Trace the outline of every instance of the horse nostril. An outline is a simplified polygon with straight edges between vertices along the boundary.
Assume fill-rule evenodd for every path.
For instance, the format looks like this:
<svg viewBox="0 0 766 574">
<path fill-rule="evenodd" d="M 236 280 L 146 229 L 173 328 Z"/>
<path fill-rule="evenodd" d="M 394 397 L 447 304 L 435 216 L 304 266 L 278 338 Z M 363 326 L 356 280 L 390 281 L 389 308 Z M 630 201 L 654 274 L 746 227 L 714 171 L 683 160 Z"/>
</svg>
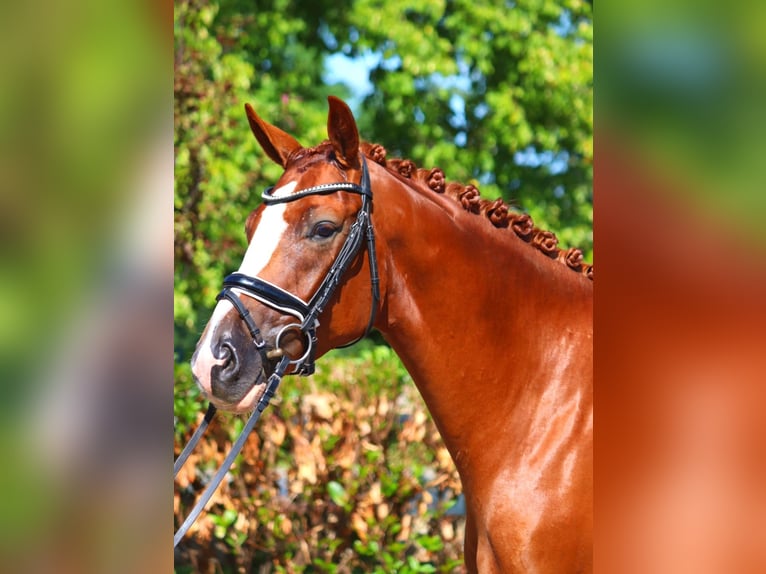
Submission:
<svg viewBox="0 0 766 574">
<path fill-rule="evenodd" d="M 219 345 L 217 359 L 224 361 L 223 365 L 228 364 L 234 352 L 232 345 L 228 342 L 224 342 Z"/>
<path fill-rule="evenodd" d="M 224 382 L 230 381 L 236 378 L 239 372 L 239 359 L 235 349 L 230 342 L 222 342 L 219 348 L 218 359 L 224 361 L 220 364 L 221 368 L 219 378 Z"/>
</svg>

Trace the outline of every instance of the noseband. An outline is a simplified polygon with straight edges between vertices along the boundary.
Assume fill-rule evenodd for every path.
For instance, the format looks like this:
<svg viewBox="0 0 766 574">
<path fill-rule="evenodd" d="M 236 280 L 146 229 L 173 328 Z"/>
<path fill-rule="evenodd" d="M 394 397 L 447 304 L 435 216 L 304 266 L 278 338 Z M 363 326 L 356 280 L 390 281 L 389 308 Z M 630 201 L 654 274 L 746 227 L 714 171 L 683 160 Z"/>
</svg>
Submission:
<svg viewBox="0 0 766 574">
<path fill-rule="evenodd" d="M 340 283 L 341 279 L 357 255 L 366 237 L 372 297 L 371 311 L 367 327 L 362 335 L 343 346 L 350 346 L 366 336 L 372 329 L 380 297 L 374 234 L 371 220 L 372 193 L 366 160 L 362 154 L 362 173 L 361 184 L 346 182 L 316 185 L 285 196 L 272 195 L 273 187 L 266 189 L 261 196 L 266 206 L 295 201 L 314 195 L 325 195 L 341 191 L 359 194 L 362 198 L 362 205 L 336 258 L 317 290 L 308 302 L 288 291 L 263 279 L 240 273 L 229 274 L 225 279 L 217 300 L 226 299 L 233 305 L 250 333 L 256 350 L 260 353 L 263 365 L 272 364 L 275 357 L 280 358 L 267 382 L 266 389 L 224 461 L 192 510 L 174 536 L 174 548 L 178 544 L 210 499 L 243 446 L 247 437 L 274 394 L 288 368 L 293 367 L 293 372 L 305 376 L 315 372 L 314 355 L 317 339 L 316 330 L 319 325 L 319 317 Z M 273 349 L 269 351 L 254 320 L 240 299 L 239 294 L 248 296 L 282 313 L 294 316 L 299 321 L 283 326 L 275 338 Z M 174 463 L 174 479 L 202 436 L 216 412 L 216 407 L 210 403 L 204 419 Z M 292 360 L 280 347 L 281 338 L 290 331 L 299 331 L 304 337 L 306 348 L 302 356 Z"/>
</svg>

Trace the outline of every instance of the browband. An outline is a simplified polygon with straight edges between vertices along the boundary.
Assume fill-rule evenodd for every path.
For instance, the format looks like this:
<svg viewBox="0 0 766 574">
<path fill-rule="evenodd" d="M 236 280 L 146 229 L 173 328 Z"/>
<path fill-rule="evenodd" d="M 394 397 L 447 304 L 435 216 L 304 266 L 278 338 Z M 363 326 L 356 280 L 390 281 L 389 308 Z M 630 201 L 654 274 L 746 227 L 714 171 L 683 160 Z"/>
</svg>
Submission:
<svg viewBox="0 0 766 574">
<path fill-rule="evenodd" d="M 343 191 L 355 193 L 366 196 L 371 197 L 371 192 L 365 190 L 359 184 L 350 183 L 345 183 L 323 184 L 304 189 L 297 192 L 281 195 L 273 195 L 272 192 L 274 185 L 263 191 L 261 196 L 264 203 L 268 205 L 291 202 L 311 195 L 327 195 L 339 191 Z"/>
<path fill-rule="evenodd" d="M 273 195 L 274 186 L 269 187 L 262 192 L 262 199 L 264 203 L 268 205 L 291 202 L 312 195 L 325 195 L 339 191 L 343 191 L 355 193 L 372 199 L 372 193 L 366 161 L 362 156 L 362 175 L 361 184 L 357 184 L 350 182 L 331 183 L 323 184 L 300 190 L 300 191 L 283 195 Z"/>
</svg>

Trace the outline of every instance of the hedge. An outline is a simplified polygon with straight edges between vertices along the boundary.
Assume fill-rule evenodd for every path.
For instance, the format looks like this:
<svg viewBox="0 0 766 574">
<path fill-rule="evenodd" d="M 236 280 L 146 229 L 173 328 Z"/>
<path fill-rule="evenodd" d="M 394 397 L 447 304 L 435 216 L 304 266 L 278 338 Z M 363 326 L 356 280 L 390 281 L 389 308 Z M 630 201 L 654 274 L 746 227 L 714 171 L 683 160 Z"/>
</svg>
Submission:
<svg viewBox="0 0 766 574">
<path fill-rule="evenodd" d="M 175 572 L 383 573 L 452 572 L 461 565 L 464 519 L 459 507 L 461 488 L 458 474 L 414 384 L 391 349 L 378 344 L 351 355 L 337 351 L 318 361 L 316 374 L 311 377 L 286 377 L 221 487 L 175 553 Z M 176 529 L 225 456 L 246 418 L 225 413 L 212 424 L 207 436 L 181 472 L 175 484 L 174 513 Z M 175 457 L 203 415 L 204 403 L 191 382 L 187 365 L 177 365 Z"/>
</svg>

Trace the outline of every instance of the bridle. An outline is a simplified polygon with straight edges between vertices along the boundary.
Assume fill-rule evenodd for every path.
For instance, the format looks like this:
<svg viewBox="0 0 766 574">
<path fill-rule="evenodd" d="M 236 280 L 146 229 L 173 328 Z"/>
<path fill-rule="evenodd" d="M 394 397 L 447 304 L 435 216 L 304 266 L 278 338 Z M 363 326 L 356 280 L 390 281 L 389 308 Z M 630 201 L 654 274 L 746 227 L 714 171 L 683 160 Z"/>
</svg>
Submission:
<svg viewBox="0 0 766 574">
<path fill-rule="evenodd" d="M 350 346 L 366 336 L 372 328 L 379 299 L 379 284 L 373 228 L 371 222 L 372 195 L 366 161 L 362 155 L 362 174 L 361 185 L 350 182 L 323 184 L 304 189 L 294 193 L 281 196 L 273 196 L 273 187 L 268 188 L 262 195 L 263 204 L 270 205 L 293 202 L 312 195 L 325 195 L 341 191 L 359 194 L 362 198 L 362 205 L 336 258 L 314 295 L 308 302 L 293 294 L 265 280 L 240 273 L 232 273 L 223 280 L 224 287 L 217 299 L 226 298 L 235 306 L 246 325 L 259 352 L 265 351 L 265 343 L 246 309 L 237 299 L 237 291 L 254 299 L 280 312 L 295 316 L 300 322 L 286 325 L 277 333 L 274 346 L 278 349 L 283 335 L 291 331 L 300 331 L 304 336 L 306 349 L 303 355 L 290 361 L 296 373 L 307 376 L 314 372 L 314 351 L 318 319 L 359 250 L 363 240 L 367 239 L 372 297 L 371 311 L 366 330 L 361 336 L 342 346 Z"/>
<path fill-rule="evenodd" d="M 288 368 L 293 367 L 292 373 L 306 376 L 315 372 L 314 355 L 317 339 L 316 330 L 319 325 L 319 317 L 339 285 L 341 279 L 352 263 L 366 238 L 370 275 L 372 302 L 368 324 L 362 335 L 343 346 L 350 346 L 365 337 L 372 329 L 380 299 L 379 284 L 374 232 L 371 220 L 372 194 L 367 164 L 361 153 L 362 175 L 360 184 L 345 182 L 322 184 L 284 195 L 273 195 L 273 186 L 263 191 L 262 200 L 266 206 L 295 201 L 314 195 L 325 195 L 341 191 L 359 194 L 362 199 L 362 205 L 337 256 L 315 293 L 308 302 L 280 287 L 258 277 L 252 277 L 242 273 L 232 273 L 225 278 L 217 300 L 226 299 L 233 305 L 251 335 L 255 348 L 261 355 L 263 365 L 271 365 L 277 357 L 278 362 L 268 379 L 265 390 L 239 436 L 216 473 L 195 505 L 174 536 L 175 548 L 206 505 L 242 448 L 260 415 L 269 403 Z M 282 313 L 292 315 L 298 320 L 281 328 L 275 339 L 273 349 L 269 349 L 252 317 L 239 296 L 245 295 Z M 174 463 L 174 480 L 216 413 L 216 408 L 211 402 L 203 420 Z M 279 347 L 283 337 L 292 331 L 301 333 L 306 348 L 300 357 L 292 358 Z"/>
</svg>

